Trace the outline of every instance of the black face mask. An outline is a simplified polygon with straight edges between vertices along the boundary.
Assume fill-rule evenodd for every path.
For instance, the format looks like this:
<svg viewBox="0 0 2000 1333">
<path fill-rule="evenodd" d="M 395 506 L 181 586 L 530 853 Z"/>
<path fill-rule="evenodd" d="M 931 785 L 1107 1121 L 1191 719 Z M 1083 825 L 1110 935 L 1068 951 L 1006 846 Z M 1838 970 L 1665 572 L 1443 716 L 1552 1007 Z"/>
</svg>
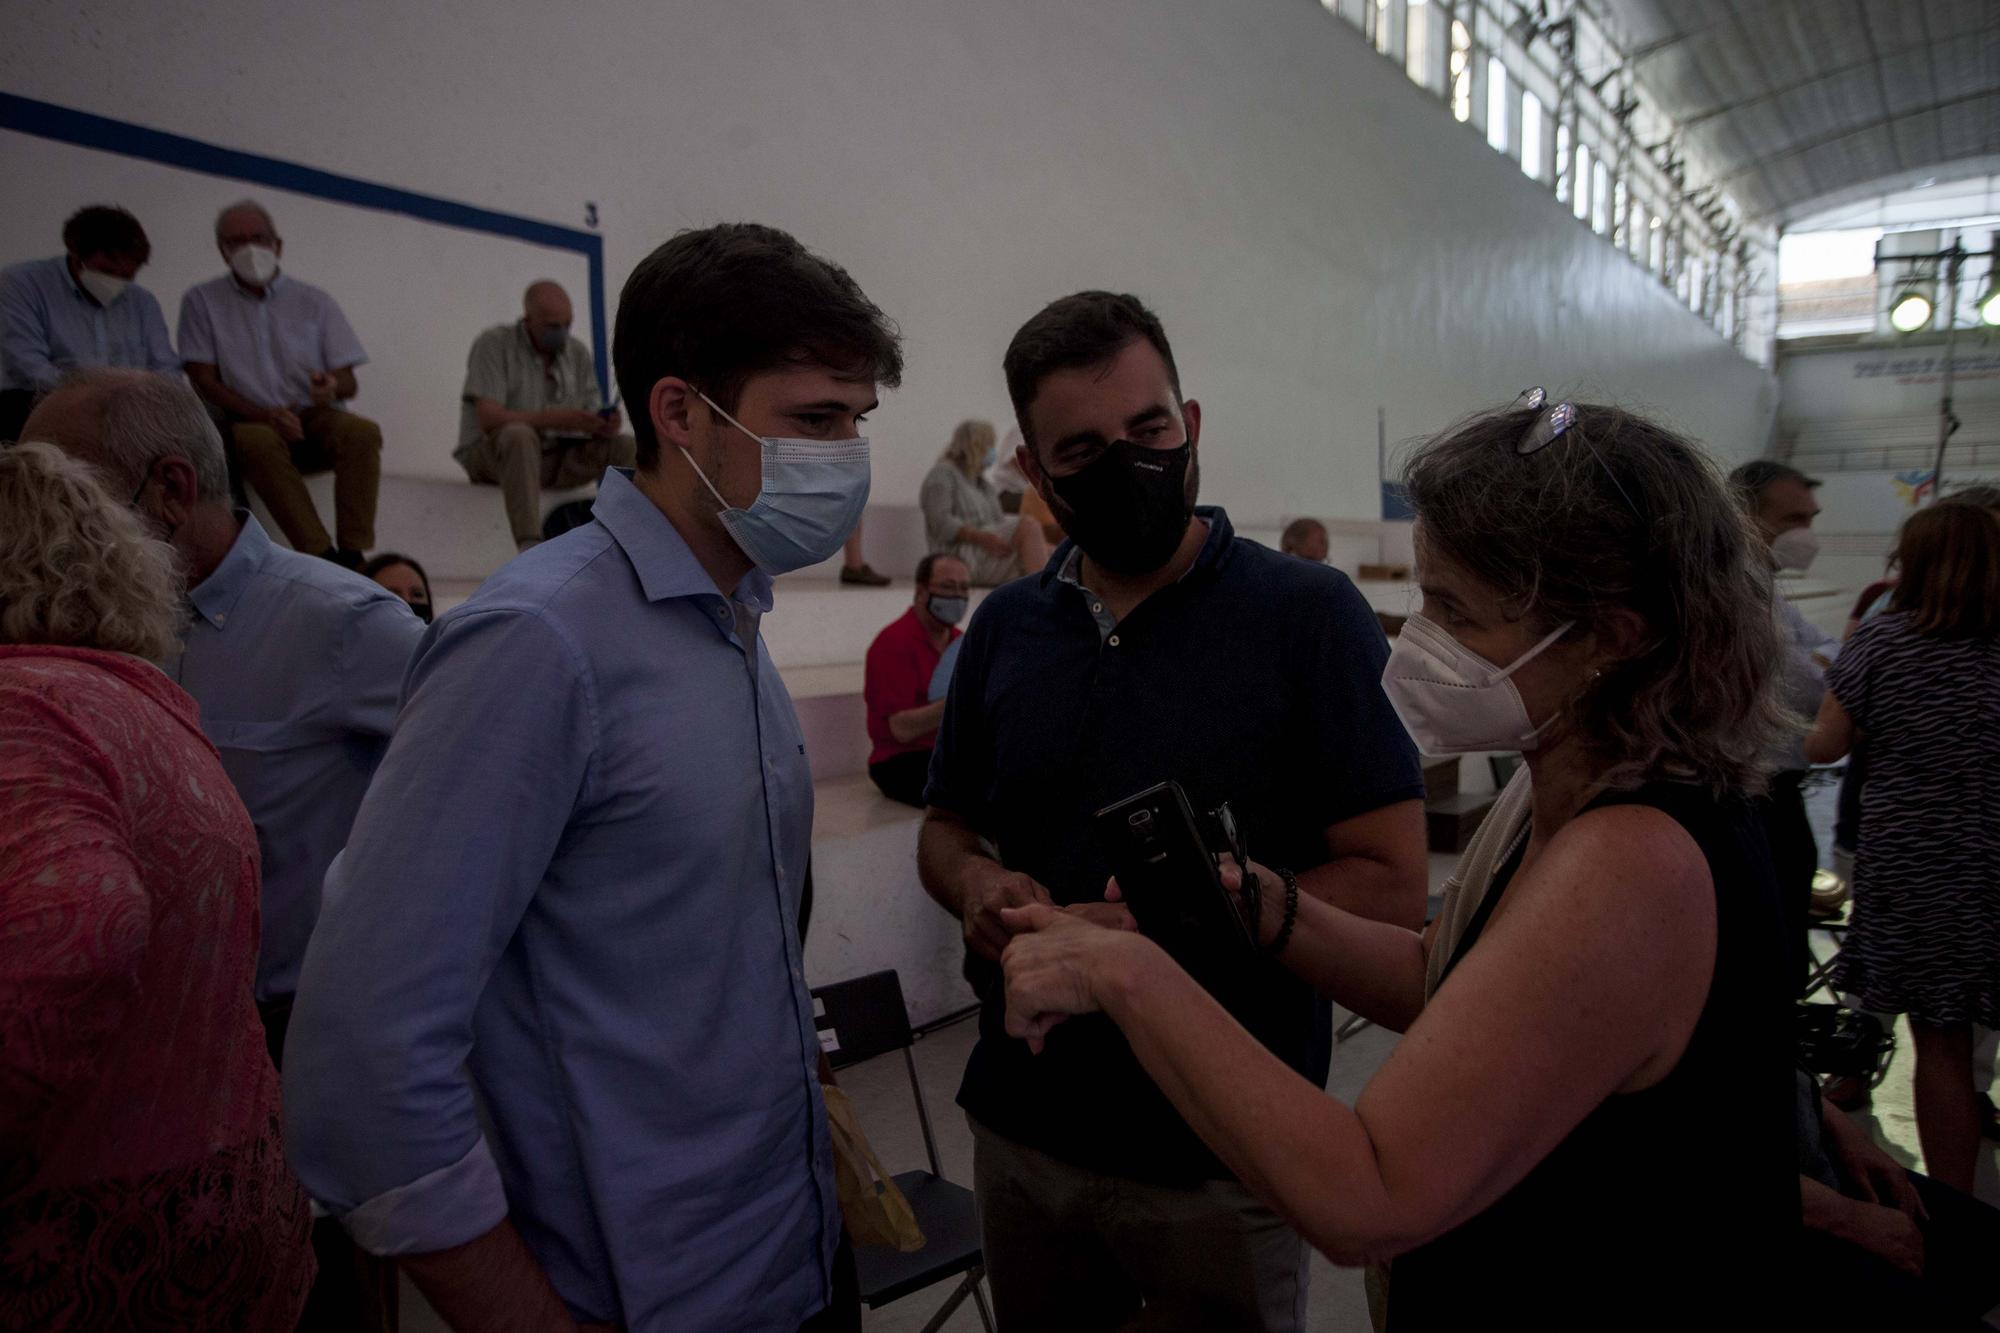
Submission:
<svg viewBox="0 0 2000 1333">
<path fill-rule="evenodd" d="M 1112 573 L 1134 576 L 1152 573 L 1171 559 L 1184 536 L 1193 507 L 1187 480 L 1193 454 L 1189 443 L 1172 450 L 1149 449 L 1122 440 L 1112 443 L 1100 456 L 1074 475 L 1049 478 L 1056 519 L 1087 555 Z"/>
<path fill-rule="evenodd" d="M 433 608 L 429 601 L 407 603 L 414 614 L 425 624 L 431 623 L 433 619 Z"/>
</svg>

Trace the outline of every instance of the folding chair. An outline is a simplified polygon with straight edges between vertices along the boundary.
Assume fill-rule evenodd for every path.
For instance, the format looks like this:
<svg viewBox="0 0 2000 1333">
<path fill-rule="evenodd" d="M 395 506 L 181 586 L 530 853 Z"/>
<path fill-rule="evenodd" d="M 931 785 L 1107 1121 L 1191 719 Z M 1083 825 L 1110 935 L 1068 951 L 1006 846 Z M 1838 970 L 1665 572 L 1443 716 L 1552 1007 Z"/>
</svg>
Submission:
<svg viewBox="0 0 2000 1333">
<path fill-rule="evenodd" d="M 922 1333 L 935 1333 L 970 1295 L 988 1333 L 995 1327 L 981 1283 L 985 1272 L 974 1193 L 944 1179 L 912 1051 L 913 1036 L 898 974 L 892 969 L 813 989 L 817 1027 L 835 1070 L 899 1049 L 903 1054 L 931 1169 L 898 1173 L 892 1179 L 908 1200 L 926 1240 L 924 1247 L 907 1254 L 876 1246 L 855 1246 L 855 1258 L 863 1302 L 873 1310 L 962 1273 L 963 1278 L 925 1326 Z"/>
</svg>

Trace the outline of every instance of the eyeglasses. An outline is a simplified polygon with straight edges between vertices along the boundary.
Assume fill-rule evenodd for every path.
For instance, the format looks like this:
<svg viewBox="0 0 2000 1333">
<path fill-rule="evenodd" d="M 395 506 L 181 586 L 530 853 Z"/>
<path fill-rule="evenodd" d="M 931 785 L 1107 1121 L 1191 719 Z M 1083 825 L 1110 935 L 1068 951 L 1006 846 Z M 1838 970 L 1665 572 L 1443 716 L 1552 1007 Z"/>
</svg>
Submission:
<svg viewBox="0 0 2000 1333">
<path fill-rule="evenodd" d="M 1567 400 L 1546 408 L 1547 396 L 1543 388 L 1536 386 L 1522 392 L 1512 406 L 1513 410 L 1532 410 L 1540 413 L 1515 447 L 1516 454 L 1526 457 L 1537 453 L 1564 435 L 1577 421 L 1578 411 L 1574 403 Z M 1640 514 L 1639 508 L 1596 448 L 1586 436 L 1578 435 L 1601 469 L 1635 516 Z"/>
</svg>

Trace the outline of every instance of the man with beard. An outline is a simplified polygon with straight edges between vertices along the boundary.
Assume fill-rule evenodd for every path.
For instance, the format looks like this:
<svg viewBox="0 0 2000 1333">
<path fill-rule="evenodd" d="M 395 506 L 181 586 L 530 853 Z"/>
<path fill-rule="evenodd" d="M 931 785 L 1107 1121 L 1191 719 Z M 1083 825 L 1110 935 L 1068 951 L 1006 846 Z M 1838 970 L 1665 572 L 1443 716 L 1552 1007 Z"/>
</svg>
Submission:
<svg viewBox="0 0 2000 1333">
<path fill-rule="evenodd" d="M 1378 685 L 1388 650 L 1372 612 L 1344 575 L 1238 538 L 1220 507 L 1196 507 L 1201 406 L 1185 399 L 1161 323 L 1136 297 L 1091 291 L 1056 300 L 1018 331 L 1004 365 L 1022 435 L 1018 463 L 1070 537 L 1041 573 L 992 593 L 964 640 L 931 770 L 919 859 L 926 890 L 964 923 L 970 978 L 984 1001 L 980 1036 L 958 1095 L 975 1132 L 975 1178 L 995 1307 L 1003 1327 L 1114 1329 L 1145 1310 L 1163 1326 L 1296 1329 L 1304 1325 L 1306 1259 L 1300 1236 L 1231 1177 L 1145 1075 L 1116 1028 L 1098 1015 L 1061 1024 L 1038 1057 L 1007 1034 L 997 960 L 1009 937 L 1000 909 L 1043 900 L 1114 927 L 1130 919 L 1103 895 L 1111 869 L 1092 837 L 1092 813 L 1163 780 L 1176 779 L 1199 811 L 1229 802 L 1252 857 L 1283 872 L 1265 891 L 1264 910 L 1284 913 L 1286 896 L 1302 891 L 1379 920 L 1421 925 L 1427 870 L 1417 754 Z M 1301 1073 L 1323 1084 L 1331 1052 L 1328 1007 L 1274 962 L 1252 957 L 1230 1007 L 1254 1034 Z"/>
</svg>

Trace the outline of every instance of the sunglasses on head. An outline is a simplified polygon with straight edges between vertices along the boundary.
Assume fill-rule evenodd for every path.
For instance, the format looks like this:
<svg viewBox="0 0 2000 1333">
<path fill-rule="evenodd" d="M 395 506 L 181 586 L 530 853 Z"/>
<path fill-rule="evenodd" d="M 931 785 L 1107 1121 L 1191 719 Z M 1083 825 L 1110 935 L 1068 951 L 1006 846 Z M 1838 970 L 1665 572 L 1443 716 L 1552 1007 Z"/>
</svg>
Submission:
<svg viewBox="0 0 2000 1333">
<path fill-rule="evenodd" d="M 1545 390 L 1537 385 L 1522 392 L 1512 405 L 1512 410 L 1532 410 L 1539 414 L 1515 446 L 1515 452 L 1521 456 L 1530 456 L 1547 447 L 1566 434 L 1577 421 L 1578 411 L 1574 403 L 1566 400 L 1549 407 Z M 1576 438 L 1580 439 L 1635 516 L 1641 511 L 1597 449 L 1586 436 L 1579 434 Z"/>
</svg>

